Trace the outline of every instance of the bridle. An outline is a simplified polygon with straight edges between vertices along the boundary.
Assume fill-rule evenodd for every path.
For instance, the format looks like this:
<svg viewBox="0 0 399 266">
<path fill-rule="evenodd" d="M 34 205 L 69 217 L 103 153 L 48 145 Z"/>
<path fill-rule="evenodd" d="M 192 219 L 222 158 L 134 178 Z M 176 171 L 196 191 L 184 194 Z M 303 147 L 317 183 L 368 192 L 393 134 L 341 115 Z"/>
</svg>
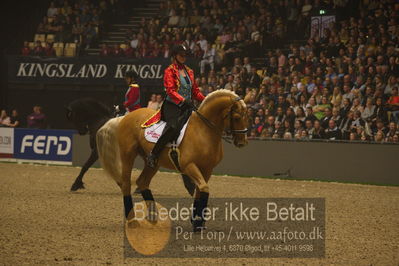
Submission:
<svg viewBox="0 0 399 266">
<path fill-rule="evenodd" d="M 240 101 L 241 99 L 240 97 L 236 97 L 233 101 L 229 108 L 230 110 L 223 119 L 224 120 L 229 117 L 230 121 L 230 128 L 228 129 L 224 129 L 223 132 L 224 132 L 228 135 L 237 134 L 245 134 L 248 132 L 248 128 L 240 129 L 234 129 L 232 128 L 233 124 L 233 114 L 235 113 L 241 115 L 241 114 L 232 108 L 236 102 Z M 194 110 L 204 123 L 209 127 L 215 130 L 215 131 L 219 131 L 216 125 L 211 121 L 201 114 L 195 106 Z M 222 133 L 221 137 L 227 142 L 231 144 L 231 140 L 224 135 Z"/>
<path fill-rule="evenodd" d="M 222 119 L 226 119 L 229 115 L 230 119 L 230 128 L 226 130 L 223 131 L 225 131 L 227 135 L 236 134 L 245 134 L 248 132 L 248 128 L 240 129 L 232 129 L 233 121 L 233 115 L 234 113 L 240 115 L 241 117 L 241 114 L 232 108 L 235 103 L 236 102 L 241 100 L 240 96 L 239 98 L 238 96 L 236 99 L 235 97 L 233 104 L 228 108 L 230 108 L 230 112 Z"/>
</svg>

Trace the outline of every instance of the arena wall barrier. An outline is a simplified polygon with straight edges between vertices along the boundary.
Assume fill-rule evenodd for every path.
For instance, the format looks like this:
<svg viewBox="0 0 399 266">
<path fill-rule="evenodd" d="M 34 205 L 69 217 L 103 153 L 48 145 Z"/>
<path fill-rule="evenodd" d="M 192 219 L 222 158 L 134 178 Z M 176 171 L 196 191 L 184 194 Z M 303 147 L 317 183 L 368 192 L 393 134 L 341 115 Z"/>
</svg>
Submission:
<svg viewBox="0 0 399 266">
<path fill-rule="evenodd" d="M 14 154 L 14 128 L 0 128 L 0 158 L 12 158 Z"/>
<path fill-rule="evenodd" d="M 225 155 L 223 160 L 214 172 L 221 174 L 230 174 L 248 176 L 255 176 L 278 177 L 285 179 L 310 179 L 328 181 L 363 183 L 394 185 L 399 185 L 399 175 L 397 159 L 399 154 L 399 145 L 395 144 L 360 143 L 315 141 L 250 140 L 248 146 L 240 150 L 231 145 L 224 145 L 225 149 Z"/>
<path fill-rule="evenodd" d="M 397 160 L 399 152 L 399 145 L 395 144 L 349 143 L 303 141 L 250 140 L 247 147 L 240 149 L 224 142 L 224 159 L 214 170 L 215 174 L 235 175 L 252 177 L 275 177 L 283 179 L 308 179 L 329 181 L 395 185 L 399 185 L 399 172 L 397 166 Z M 73 143 L 73 165 L 82 166 L 90 154 L 89 141 L 88 136 L 75 135 Z M 143 164 L 141 159 L 136 159 L 134 167 L 142 170 Z M 95 166 L 100 167 L 98 161 Z"/>
<path fill-rule="evenodd" d="M 35 162 L 49 164 L 61 164 L 72 165 L 72 148 L 73 136 L 76 131 L 72 130 L 42 130 L 38 129 L 12 128 L 0 128 L 0 156 L 1 160 L 21 162 Z"/>
</svg>

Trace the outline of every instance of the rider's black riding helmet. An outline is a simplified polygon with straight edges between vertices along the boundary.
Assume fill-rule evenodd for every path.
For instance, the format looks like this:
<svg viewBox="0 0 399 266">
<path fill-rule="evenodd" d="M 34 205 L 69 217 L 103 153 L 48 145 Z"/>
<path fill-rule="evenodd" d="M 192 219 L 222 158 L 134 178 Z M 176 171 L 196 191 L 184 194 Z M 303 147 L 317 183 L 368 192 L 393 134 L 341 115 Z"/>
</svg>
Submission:
<svg viewBox="0 0 399 266">
<path fill-rule="evenodd" d="M 124 76 L 126 77 L 124 78 L 131 78 L 135 81 L 137 81 L 138 77 L 137 73 L 132 70 L 127 70 L 129 71 L 126 71 Z"/>
<path fill-rule="evenodd" d="M 188 51 L 186 47 L 185 46 L 180 44 L 181 45 L 176 45 L 172 48 L 171 55 L 172 57 L 176 57 L 178 54 L 185 53 L 183 54 L 187 55 Z"/>
</svg>

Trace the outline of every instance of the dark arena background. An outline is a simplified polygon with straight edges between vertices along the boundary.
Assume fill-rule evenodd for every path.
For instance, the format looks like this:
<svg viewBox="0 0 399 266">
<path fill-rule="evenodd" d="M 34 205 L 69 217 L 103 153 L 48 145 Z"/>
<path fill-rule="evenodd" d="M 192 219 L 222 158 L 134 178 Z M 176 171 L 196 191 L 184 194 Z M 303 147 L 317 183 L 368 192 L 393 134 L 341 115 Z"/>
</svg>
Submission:
<svg viewBox="0 0 399 266">
<path fill-rule="evenodd" d="M 399 259 L 399 93 L 399 2 L 394 0 L 144 0 L 44 0 L 38 1 L 6 0 L 1 8 L 0 160 L 0 265 L 38 264 L 43 265 L 65 264 L 76 265 L 109 264 L 179 264 L 330 265 L 399 265 Z M 211 208 L 217 205 L 213 198 L 241 200 L 248 202 L 284 200 L 298 205 L 305 200 L 322 203 L 322 242 L 303 245 L 283 240 L 271 246 L 263 242 L 260 253 L 256 253 L 255 242 L 230 242 L 225 245 L 230 253 L 206 254 L 203 247 L 184 245 L 184 251 L 191 250 L 189 254 L 175 248 L 178 243 L 173 231 L 160 254 L 145 255 L 134 245 L 125 226 L 120 189 L 106 174 L 97 161 L 84 177 L 85 188 L 71 193 L 70 188 L 90 154 L 89 135 L 81 136 L 67 118 L 66 106 L 74 100 L 89 97 L 103 103 L 113 110 L 116 105 L 122 107 L 128 87 L 124 78 L 125 72 L 131 70 L 138 74 L 141 106 L 159 110 L 166 96 L 163 81 L 164 71 L 171 63 L 171 49 L 182 43 L 189 50 L 186 65 L 193 69 L 199 89 L 205 96 L 220 89 L 232 90 L 246 102 L 248 121 L 248 145 L 240 150 L 224 141 L 224 158 L 216 168 L 209 183 Z M 155 176 L 151 186 L 155 199 L 190 199 L 179 174 L 162 169 Z M 249 226 L 268 230 L 283 225 L 285 221 L 282 217 L 277 225 L 261 219 Z M 158 242 L 157 228 L 142 235 L 143 242 L 154 239 Z M 223 224 L 207 222 L 209 232 L 224 232 Z M 144 164 L 138 159 L 132 172 L 132 180 L 138 177 Z M 304 223 L 292 223 L 295 230 L 307 227 Z M 141 195 L 136 193 L 132 197 L 138 202 Z M 273 247 L 274 253 L 267 253 L 269 247 Z"/>
</svg>

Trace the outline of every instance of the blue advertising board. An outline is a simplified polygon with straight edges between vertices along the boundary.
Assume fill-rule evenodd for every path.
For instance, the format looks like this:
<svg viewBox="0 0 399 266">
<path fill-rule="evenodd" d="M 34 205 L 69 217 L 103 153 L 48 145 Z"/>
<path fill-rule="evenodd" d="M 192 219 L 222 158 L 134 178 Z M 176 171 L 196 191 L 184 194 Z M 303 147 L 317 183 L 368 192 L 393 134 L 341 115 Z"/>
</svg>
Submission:
<svg viewBox="0 0 399 266">
<path fill-rule="evenodd" d="M 71 130 L 51 130 L 29 129 L 15 129 L 14 134 L 14 158 L 19 159 L 39 160 L 71 162 L 72 160 L 72 141 L 75 131 Z"/>
</svg>

